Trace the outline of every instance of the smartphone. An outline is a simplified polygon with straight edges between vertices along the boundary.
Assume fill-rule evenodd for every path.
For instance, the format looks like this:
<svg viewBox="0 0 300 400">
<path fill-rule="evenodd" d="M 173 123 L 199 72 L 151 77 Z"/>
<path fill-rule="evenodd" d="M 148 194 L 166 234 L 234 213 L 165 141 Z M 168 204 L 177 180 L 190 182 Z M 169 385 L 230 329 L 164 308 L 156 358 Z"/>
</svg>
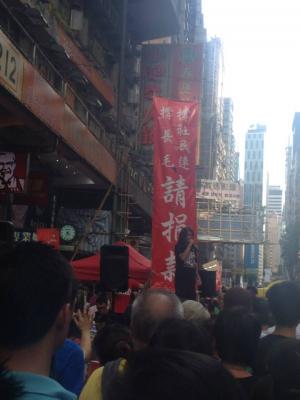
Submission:
<svg viewBox="0 0 300 400">
<path fill-rule="evenodd" d="M 85 310 L 86 300 L 86 294 L 84 290 L 79 290 L 77 296 L 76 300 L 76 304 L 75 311 L 80 310 L 82 312 L 86 311 Z"/>
</svg>

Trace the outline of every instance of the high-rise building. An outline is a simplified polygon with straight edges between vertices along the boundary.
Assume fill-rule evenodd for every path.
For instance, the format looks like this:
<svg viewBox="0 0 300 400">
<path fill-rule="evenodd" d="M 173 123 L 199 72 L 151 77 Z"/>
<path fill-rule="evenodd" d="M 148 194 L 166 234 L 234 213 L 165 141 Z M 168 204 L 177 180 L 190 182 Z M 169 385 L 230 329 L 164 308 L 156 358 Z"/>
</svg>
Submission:
<svg viewBox="0 0 300 400">
<path fill-rule="evenodd" d="M 274 213 L 281 217 L 282 213 L 282 189 L 278 186 L 268 186 L 267 191 L 267 199 L 266 208 L 267 214 L 272 214 Z"/>
<path fill-rule="evenodd" d="M 286 160 L 287 166 L 287 199 L 289 203 L 286 202 L 286 209 L 287 219 L 286 223 L 290 225 L 296 222 L 300 222 L 300 193 L 299 189 L 300 185 L 300 112 L 296 112 L 294 117 L 293 126 L 293 143 L 292 148 L 288 151 Z"/>
<path fill-rule="evenodd" d="M 257 124 L 250 127 L 246 135 L 245 146 L 244 192 L 244 206 L 252 213 L 259 213 L 262 209 L 263 192 L 264 172 L 264 138 L 266 130 L 266 126 Z M 246 269 L 248 282 L 253 283 L 262 282 L 263 278 L 263 254 L 264 250 L 263 245 L 257 244 L 250 244 L 245 246 L 244 261 L 244 265 Z M 263 231 L 263 220 L 261 217 L 260 230 Z"/>
<path fill-rule="evenodd" d="M 214 38 L 206 43 L 205 52 L 203 78 L 203 89 L 201 121 L 200 165 L 200 177 L 203 179 L 220 179 L 216 170 L 223 171 L 221 164 L 217 169 L 217 160 L 224 151 L 224 147 L 221 143 L 222 139 L 221 135 L 222 115 L 223 104 L 222 99 L 223 75 L 224 66 L 223 63 L 223 56 L 221 40 L 218 38 Z"/>
<path fill-rule="evenodd" d="M 280 240 L 281 234 L 282 212 L 282 189 L 278 186 L 269 186 L 268 184 L 267 189 L 266 214 L 265 243 L 265 264 L 264 266 L 265 270 L 269 269 L 273 274 L 279 272 L 279 266 L 281 262 Z"/>
<path fill-rule="evenodd" d="M 235 152 L 234 157 L 234 176 L 233 174 L 234 181 L 239 181 L 240 177 L 240 172 L 239 174 L 240 168 L 240 154 L 239 152 Z"/>
<path fill-rule="evenodd" d="M 179 41 L 182 43 L 206 43 L 206 31 L 204 27 L 204 20 L 202 10 L 202 0 L 179 0 L 179 9 L 181 10 L 180 17 L 182 21 L 180 28 Z"/>
<path fill-rule="evenodd" d="M 281 216 L 275 212 L 270 212 L 266 217 L 266 222 L 265 253 L 265 267 L 264 265 L 265 270 L 270 269 L 273 274 L 278 273 L 281 262 L 280 238 L 281 236 Z"/>
<path fill-rule="evenodd" d="M 245 146 L 245 159 L 244 180 L 245 184 L 244 201 L 245 206 L 256 210 L 262 208 L 264 174 L 264 139 L 266 128 L 264 125 L 255 125 L 250 127 L 246 135 Z"/>
<path fill-rule="evenodd" d="M 233 102 L 231 98 L 223 98 L 223 112 L 222 135 L 222 140 L 224 144 L 225 148 L 225 169 L 224 173 L 226 176 L 226 180 L 236 181 L 238 178 L 236 171 L 236 164 L 235 139 L 233 133 Z"/>
<path fill-rule="evenodd" d="M 285 202 L 283 218 L 284 236 L 282 253 L 284 258 L 284 270 L 288 272 L 289 276 L 293 278 L 297 278 L 298 262 L 298 255 L 300 239 L 299 227 L 300 225 L 300 193 L 299 189 L 300 185 L 300 112 L 296 112 L 294 116 L 293 125 L 293 134 L 292 145 L 289 145 L 286 150 L 286 181 Z"/>
<path fill-rule="evenodd" d="M 293 194 L 294 188 L 294 184 L 293 186 L 294 178 L 294 173 L 292 165 L 292 146 L 290 145 L 286 148 L 285 177 L 285 200 L 283 218 L 284 216 L 284 223 L 286 226 L 291 224 L 291 223 L 294 219 L 293 205 L 294 193 Z"/>
</svg>

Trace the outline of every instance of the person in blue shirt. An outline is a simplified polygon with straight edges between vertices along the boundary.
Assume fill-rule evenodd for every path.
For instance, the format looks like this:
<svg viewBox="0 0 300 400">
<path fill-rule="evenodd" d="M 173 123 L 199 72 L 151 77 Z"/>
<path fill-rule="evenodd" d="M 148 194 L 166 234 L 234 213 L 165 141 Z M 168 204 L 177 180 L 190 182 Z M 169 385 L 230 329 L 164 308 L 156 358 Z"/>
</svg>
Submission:
<svg viewBox="0 0 300 400">
<path fill-rule="evenodd" d="M 53 359 L 51 376 L 57 381 L 66 389 L 79 396 L 83 386 L 84 382 L 85 363 L 84 358 L 84 354 L 80 346 L 71 340 L 70 339 L 66 339 L 63 344 L 56 352 Z"/>
<path fill-rule="evenodd" d="M 76 293 L 76 287 L 71 266 L 61 255 L 52 248 L 44 244 L 35 242 L 21 242 L 0 255 L 0 294 L 1 316 L 2 322 L 0 332 L 0 363 L 4 363 L 10 375 L 21 387 L 22 393 L 18 400 L 75 400 L 77 396 L 62 387 L 59 383 L 49 377 L 51 362 L 54 352 L 64 343 L 73 313 L 73 305 Z"/>
</svg>

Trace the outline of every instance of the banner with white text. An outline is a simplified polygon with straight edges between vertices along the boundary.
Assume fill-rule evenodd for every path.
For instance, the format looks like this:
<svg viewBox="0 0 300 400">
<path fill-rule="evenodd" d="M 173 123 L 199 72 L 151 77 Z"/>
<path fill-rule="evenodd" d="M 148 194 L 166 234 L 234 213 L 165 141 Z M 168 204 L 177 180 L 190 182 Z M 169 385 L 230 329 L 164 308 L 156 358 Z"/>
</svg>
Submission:
<svg viewBox="0 0 300 400">
<path fill-rule="evenodd" d="M 162 97 L 153 97 L 153 119 L 154 123 L 153 132 L 154 149 L 153 172 L 153 186 L 154 184 L 152 223 L 152 267 L 153 271 L 152 286 L 168 288 L 174 290 L 175 266 L 175 245 L 182 228 L 188 226 L 192 228 L 197 236 L 196 212 L 196 167 L 195 169 L 198 124 L 199 118 L 199 104 L 195 102 L 186 102 L 170 100 Z"/>
</svg>

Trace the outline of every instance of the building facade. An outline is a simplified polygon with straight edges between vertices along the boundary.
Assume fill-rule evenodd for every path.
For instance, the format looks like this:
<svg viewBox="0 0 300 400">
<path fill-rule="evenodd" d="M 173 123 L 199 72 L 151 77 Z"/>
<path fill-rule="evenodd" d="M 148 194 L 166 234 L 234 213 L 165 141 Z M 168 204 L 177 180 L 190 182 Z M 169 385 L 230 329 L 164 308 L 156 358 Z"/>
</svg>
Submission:
<svg viewBox="0 0 300 400">
<path fill-rule="evenodd" d="M 224 72 L 222 45 L 219 38 L 213 38 L 206 43 L 204 57 L 203 85 L 201 133 L 200 152 L 200 164 L 198 174 L 201 179 L 218 179 L 220 174 L 222 165 L 225 167 L 225 159 L 219 155 L 224 155 L 225 149 L 221 135 L 221 128 L 223 116 L 222 87 L 223 89 L 223 70 Z"/>
<path fill-rule="evenodd" d="M 292 144 L 287 147 L 286 152 L 286 180 L 285 201 L 283 217 L 282 259 L 283 258 L 284 273 L 296 280 L 299 276 L 300 225 L 300 195 L 299 191 L 300 179 L 300 112 L 296 112 L 294 116 L 292 128 Z"/>
<path fill-rule="evenodd" d="M 272 274 L 276 274 L 279 272 L 279 268 L 281 264 L 281 252 L 280 245 L 281 231 L 282 217 L 278 214 L 274 212 L 270 212 L 266 217 L 266 227 L 265 250 L 265 270 L 270 269 Z"/>
<path fill-rule="evenodd" d="M 244 185 L 244 206 L 252 212 L 261 214 L 261 221 L 259 229 L 263 232 L 263 196 L 264 174 L 264 141 L 266 130 L 266 126 L 257 124 L 250 127 L 246 134 L 245 143 Z M 263 244 L 255 244 L 245 245 L 244 260 L 245 271 L 247 275 L 248 282 L 252 283 L 262 283 L 264 274 L 263 269 L 264 265 L 263 261 L 264 257 L 263 255 L 264 249 Z"/>
<path fill-rule="evenodd" d="M 236 151 L 235 150 L 234 156 L 234 160 L 233 173 L 234 181 L 239 181 L 240 179 L 240 153 Z"/>
<path fill-rule="evenodd" d="M 289 146 L 286 151 L 286 183 L 285 216 L 285 222 L 287 226 L 300 221 L 300 194 L 298 189 L 300 182 L 300 113 L 296 112 L 294 117 L 293 124 L 293 141 L 292 146 Z"/>
<path fill-rule="evenodd" d="M 239 162 L 237 154 L 235 150 L 235 138 L 233 134 L 233 102 L 231 98 L 223 98 L 223 112 L 222 135 L 222 140 L 224 144 L 225 148 L 225 171 L 226 179 L 233 181 L 238 181 L 238 164 Z"/>
<path fill-rule="evenodd" d="M 266 209 L 266 213 L 268 214 L 272 214 L 274 213 L 278 215 L 278 216 L 282 216 L 282 189 L 278 186 L 273 186 L 271 185 L 267 187 L 267 194 Z"/>
<path fill-rule="evenodd" d="M 57 1 L 16 0 L 0 2 L 0 32 L 1 54 L 6 54 L 6 68 L 0 68 L 0 145 L 3 163 L 12 161 L 18 178 L 15 190 L 7 186 L 11 176 L 3 177 L 3 187 L 1 193 L 1 216 L 14 222 L 20 237 L 33 234 L 38 228 L 53 228 L 66 232 L 65 226 L 72 226 L 72 240 L 62 232 L 61 240 L 65 250 L 72 254 L 77 242 L 85 236 L 84 252 L 99 252 L 100 245 L 120 238 L 127 239 L 129 234 L 132 240 L 149 235 L 151 231 L 151 181 L 141 167 L 135 153 L 136 136 L 138 131 L 138 111 L 139 99 L 138 82 L 141 44 L 145 41 L 180 34 L 179 12 L 182 1 L 165 0 L 155 8 L 152 1 L 107 1 L 101 0 L 90 2 L 65 0 Z M 86 232 L 87 223 L 95 216 L 95 222 L 90 231 Z"/>
<path fill-rule="evenodd" d="M 263 199 L 264 168 L 264 140 L 266 129 L 266 127 L 262 125 L 256 125 L 251 127 L 250 127 L 246 135 L 245 144 L 245 153 L 244 176 L 245 188 L 244 205 L 252 209 L 259 209 L 262 207 Z"/>
<path fill-rule="evenodd" d="M 278 186 L 274 186 L 268 185 L 267 188 L 266 211 L 265 248 L 265 264 L 264 266 L 265 270 L 270 270 L 271 274 L 276 274 L 279 272 L 279 268 L 281 264 L 281 254 L 280 243 L 282 228 L 282 189 Z"/>
</svg>

